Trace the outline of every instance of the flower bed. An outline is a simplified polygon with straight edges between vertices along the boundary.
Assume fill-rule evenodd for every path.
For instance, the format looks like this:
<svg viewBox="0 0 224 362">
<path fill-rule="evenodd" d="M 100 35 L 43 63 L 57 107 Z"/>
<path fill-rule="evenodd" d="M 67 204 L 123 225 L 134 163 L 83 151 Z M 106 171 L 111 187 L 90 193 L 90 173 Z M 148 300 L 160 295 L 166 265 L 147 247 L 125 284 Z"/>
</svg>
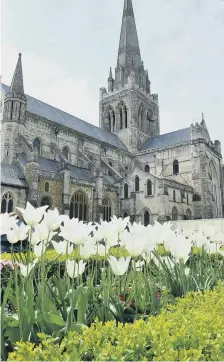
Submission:
<svg viewBox="0 0 224 362">
<path fill-rule="evenodd" d="M 9 352 L 13 350 L 17 341 L 36 343 L 37 347 L 40 342 L 40 332 L 52 336 L 56 341 L 65 338 L 72 332 L 83 332 L 83 326 L 91 328 L 96 319 L 110 327 L 109 322 L 125 325 L 134 323 L 139 320 L 143 322 L 154 316 L 159 316 L 163 308 L 175 302 L 175 298 L 182 297 L 191 292 L 213 290 L 224 277 L 224 259 L 223 254 L 224 234 L 211 230 L 195 233 L 187 231 L 172 231 L 169 223 L 162 225 L 158 223 L 145 227 L 139 224 L 129 222 L 129 218 L 121 219 L 113 217 L 110 223 L 104 222 L 97 224 L 85 224 L 76 219 L 71 220 L 66 216 L 60 216 L 56 209 L 45 212 L 45 207 L 35 209 L 28 203 L 26 209 L 20 209 L 25 223 L 18 226 L 15 219 L 7 214 L 2 215 L 3 234 L 7 234 L 8 241 L 13 244 L 28 237 L 28 249 L 26 253 L 13 253 L 2 256 L 1 273 L 3 283 L 1 316 L 2 324 L 2 359 L 6 359 Z M 54 241 L 54 236 L 59 233 L 63 240 L 59 242 Z"/>
<path fill-rule="evenodd" d="M 52 360 L 69 361 L 79 361 L 83 360 L 87 361 L 119 361 L 123 360 L 130 361 L 176 361 L 180 360 L 203 361 L 219 361 L 224 360 L 224 286 L 219 286 L 213 291 L 207 291 L 204 293 L 188 293 L 185 298 L 178 299 L 176 304 L 169 306 L 169 311 L 164 309 L 158 317 L 149 317 L 146 323 L 141 319 L 132 324 L 121 324 L 120 322 L 116 328 L 114 322 L 108 322 L 104 325 L 99 322 L 95 323 L 89 328 L 84 328 L 82 334 L 75 332 L 71 332 L 59 343 L 54 337 L 48 337 L 44 334 L 39 335 L 41 343 L 37 346 L 31 343 L 17 343 L 17 351 L 9 354 L 9 361 L 48 361 Z"/>
</svg>

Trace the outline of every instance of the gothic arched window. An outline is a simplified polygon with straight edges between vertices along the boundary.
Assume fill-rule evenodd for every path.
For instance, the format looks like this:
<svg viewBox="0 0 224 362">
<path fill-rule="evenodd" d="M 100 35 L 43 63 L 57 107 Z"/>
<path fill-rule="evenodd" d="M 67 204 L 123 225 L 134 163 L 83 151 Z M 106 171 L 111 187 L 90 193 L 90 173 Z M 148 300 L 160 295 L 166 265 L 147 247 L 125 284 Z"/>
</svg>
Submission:
<svg viewBox="0 0 224 362">
<path fill-rule="evenodd" d="M 86 196 L 80 191 L 74 194 L 70 202 L 70 218 L 77 218 L 80 220 L 84 221 L 88 221 L 87 210 L 88 207 L 87 200 Z"/>
<path fill-rule="evenodd" d="M 179 174 L 179 164 L 178 160 L 174 160 L 173 163 L 173 174 L 175 175 Z"/>
<path fill-rule="evenodd" d="M 38 155 L 40 155 L 41 151 L 41 143 L 39 139 L 40 138 L 36 138 L 33 142 L 33 149 L 37 149 Z"/>
<path fill-rule="evenodd" d="M 120 131 L 123 127 L 123 118 L 122 109 L 121 107 L 119 111 L 120 113 Z"/>
<path fill-rule="evenodd" d="M 51 209 L 52 203 L 51 199 L 47 196 L 44 196 L 41 200 L 41 206 L 46 206 L 46 205 L 50 206 L 46 209 L 48 210 L 50 207 Z"/>
<path fill-rule="evenodd" d="M 7 193 L 3 195 L 1 202 L 1 213 L 10 213 L 12 212 L 14 208 L 14 204 L 13 195 L 9 192 L 7 192 Z"/>
<path fill-rule="evenodd" d="M 147 196 L 151 196 L 152 194 L 152 184 L 151 180 L 148 180 L 147 183 Z"/>
<path fill-rule="evenodd" d="M 186 216 L 187 220 L 191 220 L 192 218 L 192 214 L 190 209 L 187 209 L 186 214 Z"/>
<path fill-rule="evenodd" d="M 137 175 L 135 178 L 135 191 L 138 192 L 139 190 L 139 178 Z"/>
<path fill-rule="evenodd" d="M 178 211 L 176 207 L 173 207 L 172 212 L 172 219 L 173 221 L 177 221 L 178 219 Z"/>
<path fill-rule="evenodd" d="M 128 217 L 128 213 L 125 211 L 123 215 L 123 219 L 124 218 Z"/>
<path fill-rule="evenodd" d="M 125 184 L 124 187 L 124 199 L 128 199 L 128 184 Z"/>
<path fill-rule="evenodd" d="M 103 207 L 103 221 L 108 221 L 108 223 L 111 219 L 111 203 L 109 199 L 104 199 L 102 203 Z"/>
<path fill-rule="evenodd" d="M 146 173 L 150 173 L 150 169 L 149 165 L 145 165 L 145 171 Z"/>
<path fill-rule="evenodd" d="M 69 151 L 67 147 L 64 147 L 62 151 L 64 157 L 68 160 L 69 160 Z"/>
<path fill-rule="evenodd" d="M 177 191 L 173 190 L 173 201 L 176 202 L 176 192 Z"/>
<path fill-rule="evenodd" d="M 50 189 L 49 185 L 49 182 L 46 182 L 45 185 L 45 192 L 49 192 L 49 187 Z"/>
<path fill-rule="evenodd" d="M 148 226 L 150 223 L 150 214 L 148 210 L 147 209 L 144 213 L 144 226 Z"/>
<path fill-rule="evenodd" d="M 115 132 L 115 115 L 114 110 L 111 110 L 110 113 L 110 130 L 113 132 Z"/>
</svg>

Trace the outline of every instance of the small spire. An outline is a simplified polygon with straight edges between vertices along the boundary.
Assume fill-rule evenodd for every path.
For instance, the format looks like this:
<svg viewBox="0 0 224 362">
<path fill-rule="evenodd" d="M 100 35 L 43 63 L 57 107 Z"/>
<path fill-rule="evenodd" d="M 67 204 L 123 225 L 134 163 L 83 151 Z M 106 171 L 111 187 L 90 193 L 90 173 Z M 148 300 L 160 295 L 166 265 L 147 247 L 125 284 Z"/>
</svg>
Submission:
<svg viewBox="0 0 224 362">
<path fill-rule="evenodd" d="M 10 92 L 22 94 L 23 96 L 24 92 L 23 80 L 22 63 L 21 58 L 22 54 L 20 52 L 19 55 L 17 63 L 14 74 L 11 84 L 10 88 Z"/>
<path fill-rule="evenodd" d="M 112 68 L 110 67 L 109 75 L 109 79 L 113 79 L 112 72 Z"/>
<path fill-rule="evenodd" d="M 202 121 L 205 121 L 203 112 L 202 115 Z"/>
</svg>

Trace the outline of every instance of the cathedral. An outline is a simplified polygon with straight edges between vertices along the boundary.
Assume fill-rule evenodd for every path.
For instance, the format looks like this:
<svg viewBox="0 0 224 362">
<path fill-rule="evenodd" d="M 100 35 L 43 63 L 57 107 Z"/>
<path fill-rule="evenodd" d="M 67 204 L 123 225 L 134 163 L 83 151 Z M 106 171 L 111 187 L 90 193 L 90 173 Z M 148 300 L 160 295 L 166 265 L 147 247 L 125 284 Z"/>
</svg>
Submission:
<svg viewBox="0 0 224 362">
<path fill-rule="evenodd" d="M 109 220 L 112 215 L 124 217 L 129 215 L 132 221 L 140 222 L 145 225 L 158 221 L 162 223 L 169 220 L 182 220 L 223 217 L 223 168 L 220 142 L 216 140 L 212 143 L 203 115 L 201 120 L 187 128 L 160 135 L 159 99 L 158 94 L 152 93 L 148 71 L 145 69 L 140 50 L 133 8 L 132 0 L 125 0 L 116 66 L 115 70 L 110 69 L 106 87 L 100 87 L 99 112 L 99 128 L 26 94 L 23 82 L 22 58 L 19 54 L 11 85 L 1 84 L 2 93 L 1 112 L 1 213 L 15 211 L 16 206 L 25 207 L 27 201 L 36 206 L 47 205 L 51 208 L 57 208 L 60 212 L 87 222 L 92 221 Z"/>
</svg>

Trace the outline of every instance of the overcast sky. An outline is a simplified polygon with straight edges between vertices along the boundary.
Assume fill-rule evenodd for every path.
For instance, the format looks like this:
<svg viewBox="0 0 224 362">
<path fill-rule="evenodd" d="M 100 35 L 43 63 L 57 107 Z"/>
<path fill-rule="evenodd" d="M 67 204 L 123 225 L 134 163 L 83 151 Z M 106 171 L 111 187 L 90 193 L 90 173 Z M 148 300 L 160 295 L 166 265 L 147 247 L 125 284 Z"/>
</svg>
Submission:
<svg viewBox="0 0 224 362">
<path fill-rule="evenodd" d="M 22 53 L 25 92 L 48 103 L 98 126 L 98 105 L 99 87 L 106 86 L 110 66 L 115 67 L 116 63 L 124 0 L 2 0 L 2 64 L 1 71 L 3 83 L 10 84 L 16 63 L 18 52 Z M 146 69 L 148 69 L 152 93 L 158 93 L 159 97 L 160 111 L 161 133 L 165 133 L 189 126 L 192 122 L 201 121 L 202 111 L 212 140 L 219 139 L 222 143 L 222 153 L 224 153 L 224 0 L 133 0 L 135 16 L 142 58 Z"/>
</svg>

